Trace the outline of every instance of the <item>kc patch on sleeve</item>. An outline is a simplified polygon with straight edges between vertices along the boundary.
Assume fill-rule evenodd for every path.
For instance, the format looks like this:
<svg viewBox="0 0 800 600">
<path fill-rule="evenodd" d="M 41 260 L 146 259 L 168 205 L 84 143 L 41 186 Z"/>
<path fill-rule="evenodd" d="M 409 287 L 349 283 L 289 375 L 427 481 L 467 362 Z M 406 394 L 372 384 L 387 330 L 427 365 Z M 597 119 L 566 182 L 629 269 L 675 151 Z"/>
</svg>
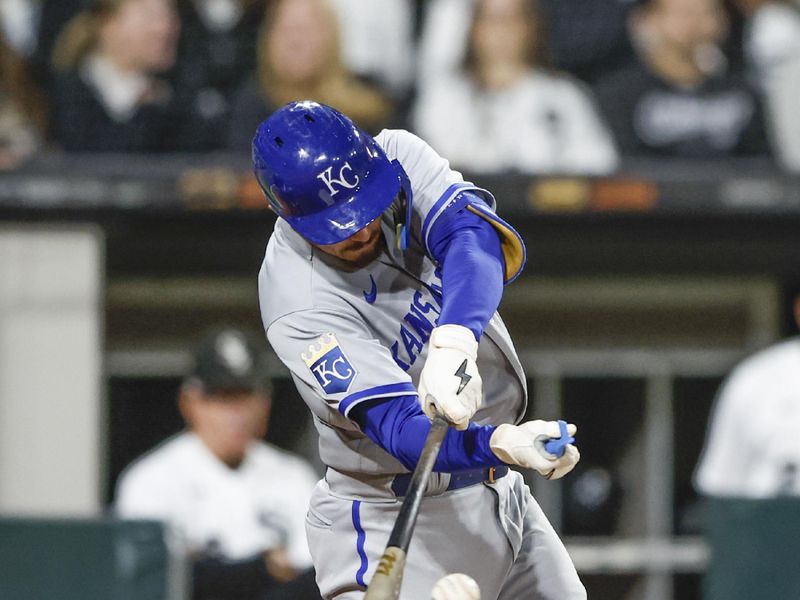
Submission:
<svg viewBox="0 0 800 600">
<path fill-rule="evenodd" d="M 302 359 L 309 368 L 324 392 L 328 394 L 335 394 L 347 391 L 357 372 L 343 352 L 334 333 L 329 332 L 320 336 L 315 342 L 310 345 L 308 351 L 301 354 Z"/>
</svg>

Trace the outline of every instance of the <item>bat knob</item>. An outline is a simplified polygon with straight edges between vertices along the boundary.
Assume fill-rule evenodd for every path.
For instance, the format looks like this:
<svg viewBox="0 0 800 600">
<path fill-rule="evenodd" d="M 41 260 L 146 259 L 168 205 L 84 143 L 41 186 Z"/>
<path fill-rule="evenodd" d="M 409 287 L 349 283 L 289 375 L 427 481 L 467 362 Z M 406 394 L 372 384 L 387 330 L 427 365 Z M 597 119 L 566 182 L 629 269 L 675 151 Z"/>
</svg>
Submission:
<svg viewBox="0 0 800 600">
<path fill-rule="evenodd" d="M 558 421 L 560 432 L 560 438 L 552 438 L 544 443 L 544 447 L 547 452 L 560 458 L 564 453 L 565 446 L 574 442 L 575 438 L 569 435 L 567 429 L 567 423 L 563 420 Z"/>
</svg>

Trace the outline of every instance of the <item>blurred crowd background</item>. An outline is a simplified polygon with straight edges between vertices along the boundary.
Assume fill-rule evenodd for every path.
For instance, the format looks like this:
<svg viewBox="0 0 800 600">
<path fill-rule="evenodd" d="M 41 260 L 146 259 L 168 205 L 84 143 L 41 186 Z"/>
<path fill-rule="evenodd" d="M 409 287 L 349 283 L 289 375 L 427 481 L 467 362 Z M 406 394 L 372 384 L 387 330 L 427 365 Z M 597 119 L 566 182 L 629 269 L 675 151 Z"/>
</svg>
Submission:
<svg viewBox="0 0 800 600">
<path fill-rule="evenodd" d="M 800 16 L 793 0 L 388 0 L 377 2 L 358 0 L 4 0 L 0 5 L 1 98 L 0 165 L 9 170 L 38 152 L 247 152 L 255 126 L 278 106 L 295 99 L 312 98 L 344 111 L 371 135 L 386 127 L 405 127 L 417 133 L 458 166 L 473 172 L 527 172 L 610 173 L 627 156 L 690 157 L 766 156 L 788 169 L 800 170 L 800 119 L 794 105 L 800 89 Z"/>
<path fill-rule="evenodd" d="M 194 345 L 208 327 L 224 325 L 269 353 L 259 323 L 255 277 L 274 219 L 249 171 L 250 141 L 259 122 L 285 102 L 310 98 L 340 109 L 373 136 L 384 128 L 405 128 L 421 136 L 469 178 L 495 193 L 499 212 L 520 231 L 528 248 L 528 269 L 506 292 L 501 307 L 529 378 L 530 416 L 578 422 L 582 462 L 562 484 L 529 479 L 536 497 L 567 544 L 592 600 L 719 600 L 800 597 L 795 565 L 799 508 L 799 448 L 800 214 L 800 0 L 0 0 L 0 598 L 14 600 L 97 598 L 150 600 L 223 599 L 233 580 L 242 584 L 231 597 L 276 600 L 311 580 L 291 522 L 302 519 L 308 472 L 322 473 L 308 411 L 273 356 L 267 361 L 271 383 L 236 387 L 241 403 L 195 385 L 219 377 L 226 359 L 198 371 Z M 229 465 L 230 447 L 213 459 L 196 441 L 202 437 L 209 449 L 267 440 L 266 457 L 293 451 L 291 472 L 264 459 L 264 473 Z M 112 517 L 119 514 L 174 519 L 195 545 L 177 552 L 159 530 L 128 528 Z M 213 423 L 255 414 L 234 440 L 217 437 Z M 192 502 L 213 497 L 214 527 L 198 528 Z M 172 449 L 176 471 L 153 469 L 153 448 Z M 776 504 L 705 504 L 704 498 L 775 500 Z M 204 497 L 189 474 L 217 473 Z"/>
</svg>

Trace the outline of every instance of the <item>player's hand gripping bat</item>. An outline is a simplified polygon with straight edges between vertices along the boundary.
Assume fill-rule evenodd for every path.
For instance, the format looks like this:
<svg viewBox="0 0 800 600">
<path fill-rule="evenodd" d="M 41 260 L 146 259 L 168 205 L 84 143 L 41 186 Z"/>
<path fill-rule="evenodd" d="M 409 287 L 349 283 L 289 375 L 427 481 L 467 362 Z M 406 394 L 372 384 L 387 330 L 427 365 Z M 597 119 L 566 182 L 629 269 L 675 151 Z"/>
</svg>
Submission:
<svg viewBox="0 0 800 600">
<path fill-rule="evenodd" d="M 494 454 L 506 463 L 537 471 L 547 479 L 559 479 L 571 471 L 580 459 L 580 454 L 576 446 L 572 444 L 577 429 L 574 425 L 559 421 L 531 420 L 518 425 L 502 424 L 495 429 L 490 438 L 490 447 Z"/>
</svg>

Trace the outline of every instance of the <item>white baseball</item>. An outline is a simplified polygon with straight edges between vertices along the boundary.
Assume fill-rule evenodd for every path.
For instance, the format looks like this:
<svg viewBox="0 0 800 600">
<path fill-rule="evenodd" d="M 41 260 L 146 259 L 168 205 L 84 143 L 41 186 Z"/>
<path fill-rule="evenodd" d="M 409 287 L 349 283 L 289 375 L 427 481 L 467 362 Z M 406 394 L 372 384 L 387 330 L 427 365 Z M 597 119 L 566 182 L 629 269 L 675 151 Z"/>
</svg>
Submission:
<svg viewBox="0 0 800 600">
<path fill-rule="evenodd" d="M 453 573 L 445 576 L 438 580 L 432 591 L 432 600 L 480 600 L 480 590 L 475 580 L 465 574 L 459 573 Z"/>
</svg>

